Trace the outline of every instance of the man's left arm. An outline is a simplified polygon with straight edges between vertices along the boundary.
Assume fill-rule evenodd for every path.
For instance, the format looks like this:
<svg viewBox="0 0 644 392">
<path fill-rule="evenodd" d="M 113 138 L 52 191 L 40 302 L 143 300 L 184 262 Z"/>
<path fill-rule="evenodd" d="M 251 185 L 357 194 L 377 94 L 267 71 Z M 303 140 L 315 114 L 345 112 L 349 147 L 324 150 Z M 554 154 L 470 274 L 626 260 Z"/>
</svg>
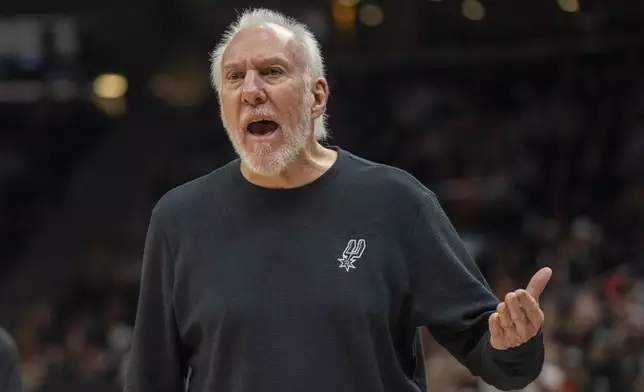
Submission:
<svg viewBox="0 0 644 392">
<path fill-rule="evenodd" d="M 527 289 L 511 293 L 501 302 L 497 299 L 447 217 L 434 194 L 429 191 L 420 209 L 414 229 L 410 267 L 413 296 L 412 317 L 416 326 L 426 326 L 437 342 L 445 348 L 474 375 L 500 390 L 513 390 L 523 388 L 535 380 L 541 372 L 544 360 L 544 347 L 542 330 L 543 314 L 538 306 L 538 294 L 536 300 L 531 294 L 545 286 L 543 270 L 539 272 L 540 278 Z"/>
</svg>

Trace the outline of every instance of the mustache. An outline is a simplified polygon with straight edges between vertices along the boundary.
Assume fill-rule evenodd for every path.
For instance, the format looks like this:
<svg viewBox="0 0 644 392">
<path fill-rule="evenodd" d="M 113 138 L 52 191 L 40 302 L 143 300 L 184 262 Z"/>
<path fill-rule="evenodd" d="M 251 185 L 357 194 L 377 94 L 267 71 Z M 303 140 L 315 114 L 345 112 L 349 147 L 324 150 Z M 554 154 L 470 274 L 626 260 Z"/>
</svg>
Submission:
<svg viewBox="0 0 644 392">
<path fill-rule="evenodd" d="M 277 117 L 274 111 L 266 108 L 250 108 L 246 107 L 241 115 L 242 123 L 247 123 L 252 119 L 261 118 L 270 119 L 274 119 Z"/>
</svg>

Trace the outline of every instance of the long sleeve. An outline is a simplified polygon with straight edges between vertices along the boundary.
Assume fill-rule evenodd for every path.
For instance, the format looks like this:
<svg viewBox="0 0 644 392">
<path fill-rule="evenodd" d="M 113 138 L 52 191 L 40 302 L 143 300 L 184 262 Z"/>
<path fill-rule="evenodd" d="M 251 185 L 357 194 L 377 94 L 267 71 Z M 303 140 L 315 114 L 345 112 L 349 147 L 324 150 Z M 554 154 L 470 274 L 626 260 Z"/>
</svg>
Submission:
<svg viewBox="0 0 644 392">
<path fill-rule="evenodd" d="M 433 193 L 429 192 L 420 209 L 415 226 L 412 245 L 413 253 L 410 269 L 412 280 L 413 301 L 412 312 L 413 322 L 418 326 L 426 326 L 437 342 L 445 348 L 474 375 L 500 390 L 522 389 L 537 378 L 541 371 L 544 359 L 543 337 L 541 332 L 524 345 L 507 350 L 496 350 L 491 346 L 488 319 L 495 310 L 499 302 L 466 249 Z"/>
<path fill-rule="evenodd" d="M 13 340 L 8 333 L 1 329 L 0 330 L 0 391 L 5 392 L 22 392 L 22 385 L 20 369 L 20 360 L 17 348 Z"/>
<path fill-rule="evenodd" d="M 167 237 L 161 226 L 159 217 L 153 212 L 148 231 L 144 251 L 140 291 L 134 331 L 130 362 L 128 368 L 125 383 L 125 392 L 180 392 L 185 390 L 185 380 L 187 372 L 187 366 L 182 350 L 174 314 L 172 290 L 174 278 L 174 267 Z"/>
</svg>

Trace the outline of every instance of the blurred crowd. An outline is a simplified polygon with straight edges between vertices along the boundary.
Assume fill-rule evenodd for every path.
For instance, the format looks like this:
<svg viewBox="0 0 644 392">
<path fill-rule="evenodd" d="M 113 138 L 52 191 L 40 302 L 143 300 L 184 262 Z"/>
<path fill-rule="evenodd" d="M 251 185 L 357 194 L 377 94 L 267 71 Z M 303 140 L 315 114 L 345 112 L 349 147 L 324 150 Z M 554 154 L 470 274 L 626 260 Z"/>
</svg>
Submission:
<svg viewBox="0 0 644 392">
<path fill-rule="evenodd" d="M 43 100 L 32 104 L 16 103 L 0 103 L 0 221 L 0 253 L 5 256 L 0 260 L 0 268 L 6 271 L 12 266 L 2 261 L 11 259 L 25 245 L 28 238 L 38 228 L 43 216 L 52 208 L 56 208 L 64 199 L 68 179 L 74 169 L 90 151 L 92 146 L 100 137 L 104 130 L 103 116 L 90 104 L 76 101 L 66 102 L 51 100 Z"/>
<path fill-rule="evenodd" d="M 614 59 L 596 58 L 444 69 L 394 69 L 369 71 L 357 78 L 349 73 L 331 75 L 330 126 L 333 138 L 329 141 L 366 158 L 406 169 L 437 193 L 456 228 L 498 296 L 525 286 L 530 276 L 541 266 L 550 266 L 555 274 L 540 303 L 546 314 L 545 330 L 547 355 L 543 373 L 527 392 L 644 392 L 644 77 L 639 58 Z M 144 231 L 150 210 L 139 211 L 139 233 L 111 231 L 73 265 L 81 272 L 60 298 L 45 298 L 32 305 L 12 331 L 22 355 L 24 383 L 30 392 L 120 391 L 126 365 L 137 299 Z M 190 160 L 166 162 L 162 156 L 144 183 L 150 184 L 144 197 L 152 204 L 173 185 L 192 176 L 208 172 L 224 162 L 208 148 L 186 152 Z M 429 390 L 438 392 L 495 390 L 475 379 L 424 332 Z M 219 125 L 211 124 L 201 132 L 219 133 L 217 141 L 226 143 Z M 24 167 L 26 156 L 40 156 L 34 152 L 13 158 L 13 166 Z M 31 179 L 31 172 L 25 171 L 17 179 Z"/>
<path fill-rule="evenodd" d="M 582 64 L 534 64 L 529 70 L 487 70 L 463 77 L 461 84 L 470 88 L 416 86 L 399 96 L 402 113 L 393 128 L 418 130 L 420 135 L 402 140 L 407 153 L 392 158 L 396 165 L 412 171 L 440 195 L 449 215 L 500 299 L 513 289 L 523 287 L 538 267 L 551 266 L 555 274 L 541 302 L 546 314 L 547 363 L 539 380 L 525 390 L 533 392 L 571 391 L 644 391 L 644 157 L 644 88 L 641 71 L 625 65 L 590 59 Z M 465 390 L 495 390 L 476 381 L 428 337 L 428 372 L 436 391 Z M 407 112 L 418 101 L 423 102 L 414 113 Z M 410 116 L 418 119 L 410 126 L 404 125 Z"/>
</svg>

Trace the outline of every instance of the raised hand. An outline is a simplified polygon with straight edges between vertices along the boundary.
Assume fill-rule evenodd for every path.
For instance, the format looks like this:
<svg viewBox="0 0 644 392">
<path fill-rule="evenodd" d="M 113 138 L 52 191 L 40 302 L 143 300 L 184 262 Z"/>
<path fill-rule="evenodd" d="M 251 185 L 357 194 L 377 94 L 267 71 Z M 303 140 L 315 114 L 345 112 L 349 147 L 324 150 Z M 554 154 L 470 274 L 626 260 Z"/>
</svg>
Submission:
<svg viewBox="0 0 644 392">
<path fill-rule="evenodd" d="M 544 314 L 539 305 L 539 298 L 544 290 L 552 275 L 552 270 L 548 268 L 543 268 L 534 275 L 525 290 L 521 289 L 507 294 L 504 301 L 497 306 L 497 311 L 489 317 L 489 326 L 492 346 L 498 350 L 504 350 L 522 345 L 536 335 L 544 323 Z"/>
</svg>

